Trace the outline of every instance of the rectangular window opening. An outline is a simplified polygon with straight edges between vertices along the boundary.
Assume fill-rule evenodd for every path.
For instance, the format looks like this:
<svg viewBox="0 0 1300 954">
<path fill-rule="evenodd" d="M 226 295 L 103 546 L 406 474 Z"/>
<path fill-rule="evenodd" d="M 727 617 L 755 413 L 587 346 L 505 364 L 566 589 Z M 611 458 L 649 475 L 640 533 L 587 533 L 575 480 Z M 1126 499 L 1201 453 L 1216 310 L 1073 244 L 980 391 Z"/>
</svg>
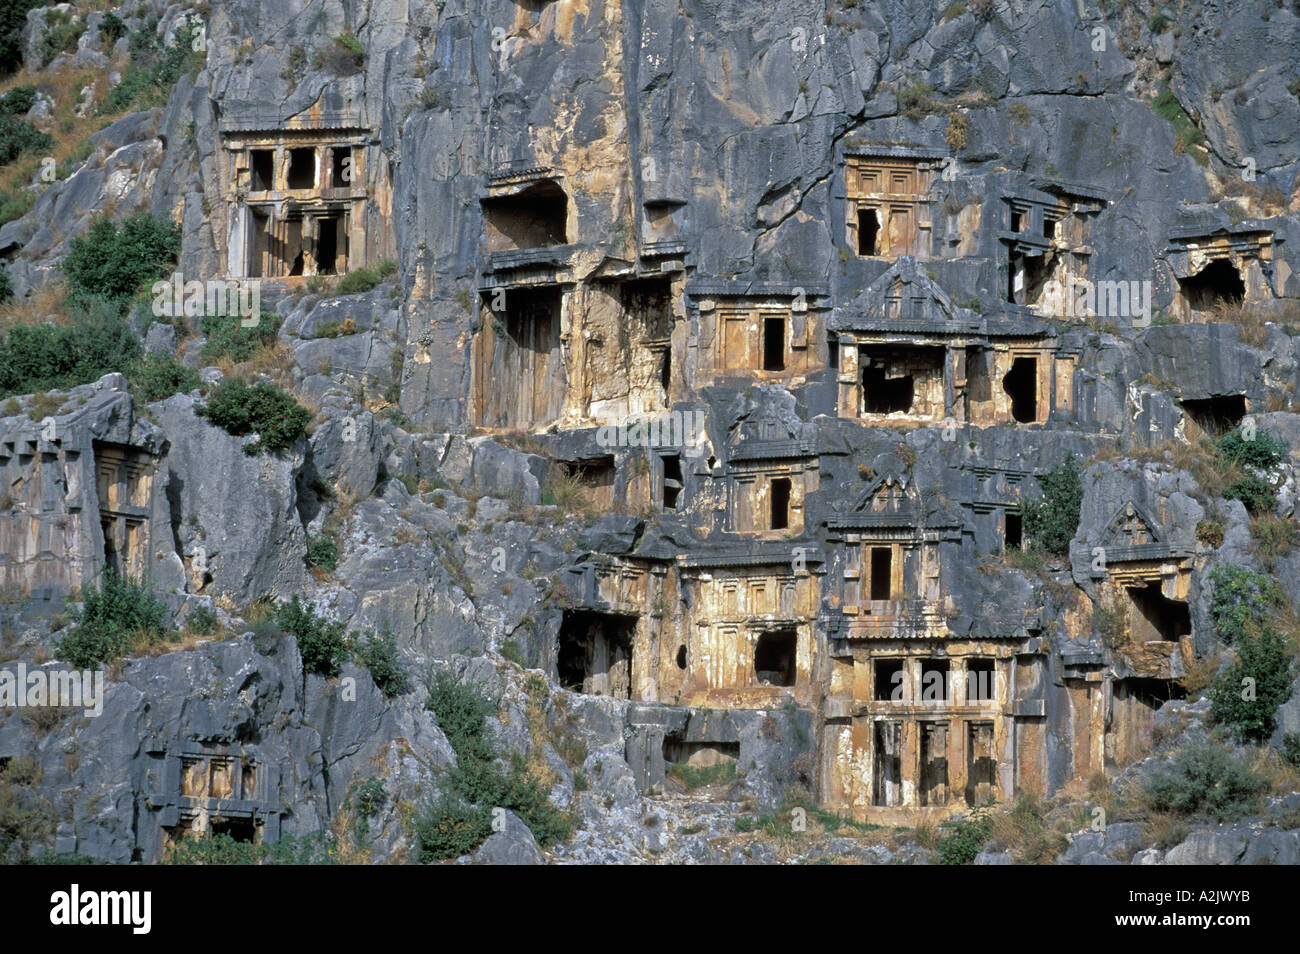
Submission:
<svg viewBox="0 0 1300 954">
<path fill-rule="evenodd" d="M 311 189 L 316 187 L 316 151 L 314 147 L 302 147 L 289 150 L 289 164 L 287 184 L 288 189 Z"/>
<path fill-rule="evenodd" d="M 681 459 L 679 455 L 669 455 L 661 457 L 662 467 L 662 484 L 661 491 L 664 510 L 675 510 L 678 505 L 678 500 L 684 485 L 681 464 Z"/>
<path fill-rule="evenodd" d="M 757 681 L 763 685 L 783 687 L 795 686 L 796 676 L 796 658 L 797 634 L 793 629 L 761 634 L 755 647 L 754 664 Z"/>
<path fill-rule="evenodd" d="M 633 647 L 637 617 L 580 610 L 565 610 L 558 635 L 557 678 L 562 688 L 575 692 L 629 699 L 632 695 Z"/>
<path fill-rule="evenodd" d="M 872 547 L 870 555 L 870 599 L 874 601 L 884 601 L 892 599 L 892 566 L 893 552 L 891 547 Z"/>
<path fill-rule="evenodd" d="M 1004 549 L 1021 549 L 1023 544 L 1023 527 L 1021 514 L 1009 512 L 1004 515 L 1005 524 L 1004 537 Z"/>
<path fill-rule="evenodd" d="M 1018 357 L 1013 360 L 1012 367 L 1003 379 L 1003 390 L 1010 399 L 1012 419 L 1020 423 L 1035 423 L 1038 417 L 1038 366 L 1037 359 L 1032 357 Z"/>
<path fill-rule="evenodd" d="M 858 213 L 858 255 L 863 256 L 875 256 L 879 254 L 879 240 L 880 222 L 878 210 L 871 208 L 859 208 Z"/>
<path fill-rule="evenodd" d="M 780 371 L 785 369 L 785 319 L 780 317 L 769 317 L 764 319 L 763 356 L 763 369 L 770 371 Z"/>
<path fill-rule="evenodd" d="M 922 661 L 920 690 L 922 703 L 946 703 L 950 701 L 949 684 L 949 674 L 950 668 L 948 659 L 927 659 Z"/>
<path fill-rule="evenodd" d="M 771 517 L 770 526 L 772 530 L 781 530 L 789 528 L 789 513 L 792 483 L 790 478 L 776 478 L 771 481 L 770 494 Z"/>
<path fill-rule="evenodd" d="M 335 188 L 349 188 L 354 174 L 354 168 L 351 147 L 335 146 L 332 151 L 331 186 Z"/>
<path fill-rule="evenodd" d="M 340 236 L 346 241 L 343 229 L 343 218 L 340 214 L 319 218 L 317 223 L 316 270 L 318 274 L 336 274 L 338 270 L 338 263 L 340 251 Z"/>
<path fill-rule="evenodd" d="M 274 189 L 274 150 L 264 149 L 250 150 L 250 165 L 251 191 L 268 191 Z"/>
<path fill-rule="evenodd" d="M 967 660 L 966 693 L 966 701 L 970 703 L 995 701 L 996 697 L 995 684 L 995 664 L 992 658 L 972 658 Z"/>
<path fill-rule="evenodd" d="M 901 702 L 905 700 L 904 685 L 904 661 L 900 659 L 877 659 L 874 663 L 873 697 L 875 701 L 896 701 Z"/>
</svg>

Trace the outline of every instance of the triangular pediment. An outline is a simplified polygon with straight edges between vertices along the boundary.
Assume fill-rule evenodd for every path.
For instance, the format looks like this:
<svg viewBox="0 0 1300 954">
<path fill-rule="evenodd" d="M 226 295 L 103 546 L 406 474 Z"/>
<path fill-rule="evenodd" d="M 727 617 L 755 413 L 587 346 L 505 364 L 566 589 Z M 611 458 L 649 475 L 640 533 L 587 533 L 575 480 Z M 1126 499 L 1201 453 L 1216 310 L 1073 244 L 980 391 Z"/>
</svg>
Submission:
<svg viewBox="0 0 1300 954">
<path fill-rule="evenodd" d="M 905 510 L 916 510 L 919 502 L 916 492 L 907 479 L 901 475 L 894 473 L 886 473 L 875 478 L 861 497 L 854 508 L 855 512 L 881 513 Z"/>
<path fill-rule="evenodd" d="M 737 422 L 732 428 L 728 443 L 730 447 L 736 448 L 746 444 L 764 444 L 799 440 L 798 436 L 789 424 L 775 417 L 766 417 L 755 419 L 744 419 Z"/>
<path fill-rule="evenodd" d="M 1135 502 L 1130 500 L 1118 510 L 1106 527 L 1104 541 L 1106 545 L 1117 546 L 1134 546 L 1163 543 L 1163 537 L 1158 524 L 1148 513 Z"/>
<path fill-rule="evenodd" d="M 958 306 L 953 300 L 911 257 L 903 256 L 864 290 L 833 313 L 830 323 L 832 330 L 870 329 L 901 322 L 927 322 L 974 321 L 979 319 L 974 312 Z"/>
</svg>

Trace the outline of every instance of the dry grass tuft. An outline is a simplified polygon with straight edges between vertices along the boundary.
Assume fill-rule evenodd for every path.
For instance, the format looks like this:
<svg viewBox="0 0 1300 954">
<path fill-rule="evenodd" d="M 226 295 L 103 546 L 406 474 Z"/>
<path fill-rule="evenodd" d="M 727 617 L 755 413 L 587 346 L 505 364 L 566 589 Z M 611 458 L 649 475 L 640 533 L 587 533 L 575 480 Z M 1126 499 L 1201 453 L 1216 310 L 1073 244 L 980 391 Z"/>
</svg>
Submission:
<svg viewBox="0 0 1300 954">
<path fill-rule="evenodd" d="M 19 326 L 33 326 L 47 323 L 57 325 L 68 325 L 73 323 L 73 318 L 66 307 L 67 287 L 61 282 L 35 292 L 25 299 L 12 299 L 0 307 L 0 332 Z"/>
</svg>

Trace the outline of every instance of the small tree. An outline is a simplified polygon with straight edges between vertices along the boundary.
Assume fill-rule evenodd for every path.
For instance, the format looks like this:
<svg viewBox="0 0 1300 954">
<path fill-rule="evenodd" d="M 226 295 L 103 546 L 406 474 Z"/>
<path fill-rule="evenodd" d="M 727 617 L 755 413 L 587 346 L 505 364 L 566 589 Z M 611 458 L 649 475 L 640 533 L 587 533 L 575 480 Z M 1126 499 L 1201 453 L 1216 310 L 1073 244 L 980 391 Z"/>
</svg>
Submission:
<svg viewBox="0 0 1300 954">
<path fill-rule="evenodd" d="M 1269 470 L 1276 466 L 1289 451 L 1289 445 L 1282 439 L 1265 430 L 1259 430 L 1255 432 L 1252 439 L 1247 439 L 1239 428 L 1222 437 L 1218 442 L 1218 449 L 1223 456 L 1231 462 L 1261 470 Z"/>
<path fill-rule="evenodd" d="M 355 651 L 354 658 L 366 667 L 377 687 L 388 698 L 403 694 L 410 689 L 408 677 L 402 666 L 395 636 L 385 627 L 378 633 L 371 632 L 354 640 Z"/>
<path fill-rule="evenodd" d="M 989 813 L 989 806 L 985 805 L 973 809 L 967 818 L 955 824 L 950 833 L 938 841 L 936 846 L 940 857 L 940 863 L 946 865 L 970 865 L 988 841 L 992 833 L 992 819 Z"/>
<path fill-rule="evenodd" d="M 140 345 L 125 319 L 97 307 L 71 325 L 52 325 L 18 326 L 11 328 L 0 343 L 0 397 L 37 391 L 59 390 L 90 382 L 114 371 L 126 371 L 139 359 Z"/>
<path fill-rule="evenodd" d="M 1211 715 L 1214 720 L 1231 727 L 1238 739 L 1262 742 L 1273 733 L 1276 709 L 1290 697 L 1294 665 L 1285 640 L 1271 622 L 1286 600 L 1276 582 L 1256 572 L 1240 567 L 1219 565 L 1209 575 L 1213 588 L 1210 609 L 1220 641 L 1235 646 L 1238 659 L 1222 670 L 1210 689 Z"/>
<path fill-rule="evenodd" d="M 1083 495 L 1081 479 L 1073 454 L 1068 454 L 1064 462 L 1038 480 L 1042 489 L 1041 496 L 1026 503 L 1024 517 L 1025 529 L 1038 546 L 1050 553 L 1063 556 L 1068 553 L 1069 544 L 1078 529 Z"/>
<path fill-rule="evenodd" d="M 306 560 L 308 565 L 328 572 L 332 572 L 337 569 L 339 560 L 338 545 L 332 533 L 327 531 L 317 535 L 308 535 Z"/>
<path fill-rule="evenodd" d="M 83 590 L 83 607 L 76 625 L 70 633 L 61 640 L 55 651 L 58 658 L 77 668 L 90 669 L 115 660 L 132 651 L 138 645 L 156 642 L 165 636 L 166 607 L 153 594 L 146 580 L 128 577 L 119 578 L 111 568 L 104 571 L 101 585 L 88 584 Z"/>
<path fill-rule="evenodd" d="M 1154 810 L 1188 816 L 1210 817 L 1220 822 L 1236 821 L 1250 813 L 1267 787 L 1267 782 L 1224 749 L 1211 745 L 1200 745 L 1182 751 L 1147 782 L 1144 794 L 1147 802 Z"/>
<path fill-rule="evenodd" d="M 1263 575 L 1242 567 L 1219 564 L 1208 574 L 1213 590 L 1210 609 L 1221 641 L 1230 645 L 1238 642 L 1244 632 L 1259 628 L 1282 604 L 1284 598 L 1277 583 Z"/>
<path fill-rule="evenodd" d="M 1237 659 L 1221 672 L 1210 689 L 1211 715 L 1214 720 L 1231 727 L 1235 735 L 1243 741 L 1264 742 L 1274 731 L 1276 709 L 1290 698 L 1294 664 L 1282 635 L 1269 625 L 1246 628 L 1237 639 Z"/>
<path fill-rule="evenodd" d="M 178 393 L 186 393 L 200 387 L 200 380 L 198 371 L 183 364 L 170 354 L 146 354 L 127 375 L 138 398 L 146 403 L 160 401 Z"/>
<path fill-rule="evenodd" d="M 213 315 L 203 317 L 200 322 L 200 331 L 207 339 L 199 352 L 200 361 L 211 363 L 226 358 L 235 363 L 246 361 L 251 357 L 256 348 L 274 343 L 281 320 L 275 313 L 264 308 L 261 312 L 255 325 L 246 328 L 240 315 Z"/>
<path fill-rule="evenodd" d="M 181 245 L 181 231 L 179 226 L 153 217 L 142 211 L 118 224 L 104 216 L 92 224 L 86 235 L 73 238 L 63 262 L 63 270 L 74 292 L 87 296 L 97 296 L 116 301 L 128 299 L 144 285 L 163 278 L 177 259 Z"/>
<path fill-rule="evenodd" d="M 289 448 L 303 433 L 312 416 L 291 395 L 262 381 L 251 387 L 239 379 L 232 379 L 221 384 L 204 405 L 196 406 L 195 413 L 208 419 L 234 436 L 256 433 L 259 439 L 244 448 L 246 454 L 254 455 L 263 450 L 277 451 Z"/>
<path fill-rule="evenodd" d="M 343 661 L 348 657 L 348 648 L 343 624 L 316 615 L 309 605 L 303 603 L 296 594 L 289 602 L 280 604 L 276 611 L 275 620 L 280 627 L 297 638 L 304 671 L 331 678 L 338 677 Z"/>
</svg>

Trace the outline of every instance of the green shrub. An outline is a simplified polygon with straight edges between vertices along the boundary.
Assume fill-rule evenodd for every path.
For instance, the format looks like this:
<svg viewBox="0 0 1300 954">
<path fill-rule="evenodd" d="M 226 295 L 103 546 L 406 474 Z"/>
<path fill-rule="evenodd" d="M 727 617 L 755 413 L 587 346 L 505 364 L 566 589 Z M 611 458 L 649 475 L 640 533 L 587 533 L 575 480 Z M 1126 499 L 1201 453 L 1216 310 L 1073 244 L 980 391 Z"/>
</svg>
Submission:
<svg viewBox="0 0 1300 954">
<path fill-rule="evenodd" d="M 410 688 L 409 680 L 402 665 L 395 636 L 385 627 L 377 633 L 371 632 L 355 640 L 354 658 L 369 671 L 373 680 L 385 697 L 390 698 L 406 693 Z"/>
<path fill-rule="evenodd" d="M 387 799 L 387 795 L 384 780 L 376 775 L 367 779 L 358 785 L 354 798 L 354 805 L 359 815 L 364 818 L 372 817 L 382 808 Z"/>
<path fill-rule="evenodd" d="M 371 267 L 367 267 L 349 271 L 338 283 L 335 290 L 336 294 L 341 296 L 362 293 L 371 290 L 396 271 L 396 263 L 390 259 L 386 259 Z"/>
<path fill-rule="evenodd" d="M 444 860 L 473 852 L 491 835 L 491 813 L 489 808 L 470 805 L 443 792 L 437 800 L 429 803 L 412 821 L 412 830 L 417 842 L 422 861 Z"/>
<path fill-rule="evenodd" d="M 1237 660 L 1222 670 L 1210 688 L 1211 714 L 1215 721 L 1230 726 L 1238 738 L 1261 741 L 1273 733 L 1275 709 L 1290 697 L 1293 664 L 1284 639 L 1273 627 L 1273 621 L 1286 601 L 1280 586 L 1266 576 L 1241 567 L 1218 565 L 1208 574 L 1213 587 L 1210 610 L 1220 641 L 1236 646 Z"/>
<path fill-rule="evenodd" d="M 306 560 L 309 566 L 316 567 L 326 571 L 332 572 L 337 569 L 339 557 L 337 544 L 332 534 L 327 531 L 318 535 L 309 535 L 307 543 L 307 553 Z"/>
<path fill-rule="evenodd" d="M 938 109 L 933 97 L 934 91 L 933 87 L 923 82 L 910 82 L 907 86 L 898 91 L 897 95 L 899 110 L 912 119 L 918 119 Z"/>
<path fill-rule="evenodd" d="M 176 261 L 181 247 L 181 231 L 179 226 L 141 212 L 117 224 L 107 217 L 102 217 L 92 224 L 86 235 L 73 238 L 63 262 L 63 270 L 74 292 L 86 296 L 97 296 L 116 302 L 126 301 L 145 285 L 167 276 Z"/>
<path fill-rule="evenodd" d="M 274 844 L 260 844 L 238 841 L 225 832 L 214 834 L 210 830 L 200 834 L 186 836 L 172 846 L 165 856 L 163 863 L 169 865 L 313 865 L 334 864 L 337 851 L 337 841 L 329 832 L 316 832 L 300 837 L 284 835 Z"/>
<path fill-rule="evenodd" d="M 1261 514 L 1252 521 L 1251 530 L 1252 540 L 1251 551 L 1257 558 L 1263 568 L 1269 572 L 1275 572 L 1277 561 L 1300 548 L 1300 522 L 1293 518 L 1284 518 L 1270 512 Z"/>
<path fill-rule="evenodd" d="M 26 24 L 27 11 L 47 5 L 47 0 L 0 0 L 0 75 L 7 75 L 17 71 L 21 67 L 23 51 L 21 33 Z"/>
<path fill-rule="evenodd" d="M 198 29 L 188 25 L 175 31 L 175 45 L 163 46 L 157 35 L 157 17 L 150 17 L 144 28 L 133 34 L 130 41 L 131 63 L 120 82 L 109 92 L 99 110 L 103 115 L 164 104 L 182 75 L 195 76 L 202 67 L 206 57 L 204 52 L 191 49 Z"/>
<path fill-rule="evenodd" d="M 104 41 L 106 49 L 110 50 L 128 31 L 125 22 L 113 12 L 109 10 L 100 22 L 99 32 Z"/>
<path fill-rule="evenodd" d="M 97 313 L 65 326 L 42 325 L 13 327 L 0 343 L 0 396 L 64 389 L 96 380 L 109 372 L 125 371 L 134 365 L 140 354 L 140 346 L 128 323 L 121 317 Z"/>
<path fill-rule="evenodd" d="M 54 139 L 48 134 L 42 132 L 26 120 L 5 114 L 0 114 L 0 166 L 7 165 L 26 153 L 48 153 L 52 148 Z"/>
<path fill-rule="evenodd" d="M 736 779 L 736 762 L 723 761 L 711 766 L 696 768 L 684 762 L 675 763 L 667 770 L 667 775 L 681 782 L 689 792 L 699 788 L 720 784 L 728 784 Z"/>
<path fill-rule="evenodd" d="M 269 845 L 260 845 L 262 852 L 262 865 L 304 866 L 333 865 L 338 863 L 338 839 L 329 831 L 315 831 L 299 837 L 282 835 L 278 841 Z"/>
<path fill-rule="evenodd" d="M 86 24 L 81 21 L 73 21 L 72 14 L 55 9 L 51 9 L 45 14 L 45 30 L 39 44 L 39 52 L 42 60 L 48 63 L 63 53 L 75 51 L 80 37 L 86 30 Z"/>
<path fill-rule="evenodd" d="M 1264 470 L 1273 469 L 1289 452 L 1289 445 L 1282 439 L 1267 431 L 1257 430 L 1253 440 L 1245 439 L 1240 427 L 1219 439 L 1217 446 L 1220 453 L 1228 460 L 1238 464 Z"/>
<path fill-rule="evenodd" d="M 200 331 L 207 339 L 199 353 L 200 360 L 207 363 L 213 363 L 225 357 L 235 363 L 247 361 L 259 346 L 273 343 L 280 327 L 280 318 L 274 312 L 263 309 L 256 325 L 244 328 L 241 316 L 204 316 L 200 322 Z"/>
<path fill-rule="evenodd" d="M 1178 151 L 1182 151 L 1203 141 L 1204 135 L 1184 108 L 1167 84 L 1162 83 L 1158 94 L 1151 106 L 1154 113 L 1171 124 L 1175 133 Z"/>
<path fill-rule="evenodd" d="M 260 845 L 250 842 L 240 842 L 225 832 L 214 834 L 210 830 L 200 834 L 187 836 L 178 841 L 165 856 L 164 864 L 190 866 L 203 865 L 240 866 L 258 864 L 262 858 L 262 849 Z"/>
<path fill-rule="evenodd" d="M 464 758 L 480 761 L 492 759 L 491 742 L 487 739 L 485 720 L 492 711 L 490 703 L 473 687 L 460 685 L 448 672 L 438 672 L 430 682 L 426 706 L 437 718 L 439 727 L 457 754 L 458 759 Z"/>
<path fill-rule="evenodd" d="M 351 33 L 343 33 L 334 37 L 332 41 L 350 53 L 351 53 L 358 63 L 364 61 L 365 53 L 364 47 L 355 35 Z"/>
<path fill-rule="evenodd" d="M 193 634 L 203 636 L 212 635 L 217 631 L 219 624 L 217 613 L 211 606 L 198 606 L 191 611 L 186 620 L 187 627 Z"/>
<path fill-rule="evenodd" d="M 1255 808 L 1268 783 L 1223 748 L 1212 745 L 1199 745 L 1183 750 L 1147 781 L 1144 790 L 1144 799 L 1152 810 L 1186 816 L 1210 818 L 1222 823 L 1236 821 L 1246 816 Z"/>
<path fill-rule="evenodd" d="M 548 794 L 515 759 L 507 772 L 492 764 L 494 755 L 485 720 L 493 708 L 474 687 L 460 685 L 449 673 L 439 672 L 430 682 L 427 706 L 435 713 L 438 723 L 457 755 L 457 764 L 448 774 L 448 787 L 436 802 L 431 802 L 413 826 L 424 860 L 450 857 L 476 849 L 490 832 L 491 808 L 501 807 L 511 810 L 529 827 L 539 844 L 544 847 L 567 837 L 572 830 L 572 820 L 549 802 Z"/>
<path fill-rule="evenodd" d="M 1113 600 L 1099 600 L 1093 604 L 1092 619 L 1092 628 L 1106 646 L 1112 649 L 1118 649 L 1126 643 L 1129 637 L 1128 618 L 1126 611 Z"/>
<path fill-rule="evenodd" d="M 1209 579 L 1213 586 L 1210 610 L 1220 640 L 1228 645 L 1238 643 L 1244 633 L 1257 631 L 1276 611 L 1283 603 L 1284 598 L 1278 584 L 1264 575 L 1242 567 L 1219 564 L 1210 572 Z"/>
<path fill-rule="evenodd" d="M 1268 624 L 1256 628 L 1248 627 L 1239 634 L 1236 643 L 1237 659 L 1221 671 L 1210 688 L 1211 716 L 1215 721 L 1230 727 L 1237 738 L 1246 741 L 1263 742 L 1274 730 L 1276 709 L 1291 696 L 1293 662 L 1283 637 Z"/>
<path fill-rule="evenodd" d="M 348 656 L 348 648 L 343 624 L 316 615 L 310 607 L 295 594 L 291 600 L 278 606 L 275 615 L 275 620 L 282 630 L 296 637 L 305 673 L 314 673 L 330 679 L 338 676 L 343 662 Z"/>
<path fill-rule="evenodd" d="M 1283 734 L 1281 756 L 1285 763 L 1295 768 L 1300 768 L 1300 733 L 1292 732 Z"/>
<path fill-rule="evenodd" d="M 1224 498 L 1240 500 L 1250 514 L 1258 514 L 1271 511 L 1276 503 L 1272 486 L 1266 479 L 1253 475 L 1249 475 L 1236 480 L 1225 489 L 1223 494 Z"/>
<path fill-rule="evenodd" d="M 157 642 L 165 636 L 166 607 L 154 597 L 146 581 L 141 579 L 119 578 L 111 568 L 104 571 L 101 587 L 88 583 L 83 592 L 83 607 L 73 630 L 60 641 L 55 651 L 56 657 L 79 669 L 92 669 L 120 658 L 140 645 Z"/>
<path fill-rule="evenodd" d="M 0 863 L 15 863 L 27 856 L 31 846 L 42 841 L 42 836 L 48 829 L 49 815 L 37 801 L 30 789 L 41 780 L 41 768 L 31 756 L 19 756 L 0 765 Z"/>
<path fill-rule="evenodd" d="M 14 297 L 14 291 L 11 279 L 6 268 L 0 265 L 0 303 L 6 302 L 10 300 Z"/>
<path fill-rule="evenodd" d="M 8 115 L 22 115 L 28 112 L 36 102 L 36 87 L 28 84 L 14 87 L 0 97 L 0 113 Z"/>
<path fill-rule="evenodd" d="M 987 805 L 972 810 L 967 818 L 953 825 L 950 833 L 938 841 L 936 845 L 942 865 L 962 865 L 971 864 L 987 842 L 992 832 L 992 822 Z"/>
<path fill-rule="evenodd" d="M 0 194 L 0 226 L 16 220 L 27 214 L 35 203 L 37 197 L 33 192 L 23 189 L 14 194 L 8 193 Z"/>
<path fill-rule="evenodd" d="M 364 47 L 352 33 L 346 32 L 333 37 L 332 41 L 314 52 L 312 60 L 312 69 L 325 70 L 343 76 L 353 75 L 364 67 L 365 57 Z"/>
<path fill-rule="evenodd" d="M 278 451 L 289 448 L 303 433 L 312 415 L 287 393 L 269 384 L 259 383 L 251 387 L 238 378 L 221 383 L 204 405 L 196 406 L 195 412 L 236 437 L 255 432 L 258 438 L 243 450 L 251 456 L 263 450 Z"/>
<path fill-rule="evenodd" d="M 146 403 L 160 401 L 179 393 L 188 393 L 198 388 L 201 382 L 197 370 L 186 366 L 169 353 L 146 354 L 127 374 L 133 391 L 139 401 Z"/>
<path fill-rule="evenodd" d="M 1024 509 L 1024 528 L 1033 540 L 1045 551 L 1062 556 L 1068 554 L 1069 544 L 1078 528 L 1083 494 L 1081 479 L 1073 455 L 1069 453 L 1064 462 L 1038 480 L 1043 492 L 1037 499 L 1026 502 Z"/>
<path fill-rule="evenodd" d="M 354 786 L 351 795 L 352 804 L 356 813 L 355 830 L 358 837 L 364 839 L 369 836 L 370 820 L 384 805 L 388 797 L 383 778 L 377 776 L 373 776 Z"/>
<path fill-rule="evenodd" d="M 1214 550 L 1223 544 L 1225 529 L 1221 520 L 1207 518 L 1199 520 L 1195 530 L 1196 539 Z"/>
</svg>

